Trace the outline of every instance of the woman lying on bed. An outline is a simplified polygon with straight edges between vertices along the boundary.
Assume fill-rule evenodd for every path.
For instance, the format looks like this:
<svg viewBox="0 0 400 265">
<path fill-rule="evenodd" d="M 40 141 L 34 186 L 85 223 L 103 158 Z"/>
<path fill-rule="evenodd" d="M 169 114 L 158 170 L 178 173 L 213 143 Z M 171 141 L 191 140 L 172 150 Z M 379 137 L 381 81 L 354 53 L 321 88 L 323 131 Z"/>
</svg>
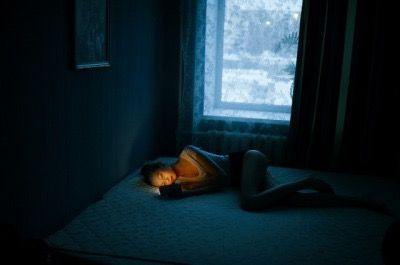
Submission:
<svg viewBox="0 0 400 265">
<path fill-rule="evenodd" d="M 226 186 L 237 187 L 240 191 L 241 207 L 246 210 L 253 211 L 265 209 L 275 206 L 295 206 L 318 207 L 347 206 L 362 207 L 389 214 L 389 210 L 384 203 L 367 200 L 362 198 L 336 195 L 329 184 L 314 177 L 308 177 L 301 180 L 270 187 L 267 183 L 266 175 L 268 164 L 268 159 L 264 154 L 256 150 L 230 153 L 229 155 L 219 155 L 205 151 L 195 146 L 190 145 L 185 147 L 180 154 L 176 162 L 168 166 L 161 163 L 152 163 L 146 164 L 140 169 L 144 181 L 148 184 L 159 188 L 161 195 L 167 197 L 181 197 L 217 191 Z M 301 192 L 306 190 L 312 190 L 315 192 Z"/>
</svg>

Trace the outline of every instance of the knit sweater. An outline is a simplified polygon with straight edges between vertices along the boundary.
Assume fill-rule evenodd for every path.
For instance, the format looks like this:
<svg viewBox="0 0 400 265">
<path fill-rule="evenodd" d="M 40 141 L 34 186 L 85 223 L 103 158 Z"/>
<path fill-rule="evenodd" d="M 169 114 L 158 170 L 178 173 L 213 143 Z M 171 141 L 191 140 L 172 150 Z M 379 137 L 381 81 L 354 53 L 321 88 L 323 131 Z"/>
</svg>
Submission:
<svg viewBox="0 0 400 265">
<path fill-rule="evenodd" d="M 191 145 L 189 145 L 184 148 L 180 154 L 177 162 L 173 166 L 178 176 L 178 181 L 182 183 L 187 189 L 192 189 L 204 186 L 213 185 L 229 185 L 230 167 L 229 159 L 228 155 L 220 155 L 208 152 L 198 147 Z"/>
</svg>

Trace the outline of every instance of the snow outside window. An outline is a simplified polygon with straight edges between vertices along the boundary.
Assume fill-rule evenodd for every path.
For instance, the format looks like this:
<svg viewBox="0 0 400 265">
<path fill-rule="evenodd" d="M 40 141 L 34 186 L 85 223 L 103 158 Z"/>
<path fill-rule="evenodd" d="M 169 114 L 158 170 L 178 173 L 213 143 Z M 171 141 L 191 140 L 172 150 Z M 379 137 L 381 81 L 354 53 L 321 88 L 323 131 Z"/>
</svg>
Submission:
<svg viewBox="0 0 400 265">
<path fill-rule="evenodd" d="M 302 6 L 302 0 L 207 0 L 206 19 L 204 105 L 203 116 L 245 118 L 282 121 L 290 121 L 290 116 L 299 36 L 300 18 Z"/>
</svg>

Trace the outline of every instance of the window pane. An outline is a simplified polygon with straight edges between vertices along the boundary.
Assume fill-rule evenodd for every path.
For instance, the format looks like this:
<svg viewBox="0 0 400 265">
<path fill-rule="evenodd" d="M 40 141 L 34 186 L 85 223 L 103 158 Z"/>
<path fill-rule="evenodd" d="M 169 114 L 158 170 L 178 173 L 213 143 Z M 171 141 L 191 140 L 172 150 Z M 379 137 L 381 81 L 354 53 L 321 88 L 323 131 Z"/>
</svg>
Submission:
<svg viewBox="0 0 400 265">
<path fill-rule="evenodd" d="M 289 121 L 291 111 L 293 82 L 295 72 L 302 0 L 225 0 L 225 5 L 218 6 L 218 1 L 209 1 L 207 8 L 206 47 L 206 75 L 212 74 L 208 83 L 206 76 L 204 114 L 214 116 L 226 116 L 282 120 Z M 211 74 L 210 69 L 216 72 Z M 216 59 L 212 59 L 213 54 Z"/>
</svg>

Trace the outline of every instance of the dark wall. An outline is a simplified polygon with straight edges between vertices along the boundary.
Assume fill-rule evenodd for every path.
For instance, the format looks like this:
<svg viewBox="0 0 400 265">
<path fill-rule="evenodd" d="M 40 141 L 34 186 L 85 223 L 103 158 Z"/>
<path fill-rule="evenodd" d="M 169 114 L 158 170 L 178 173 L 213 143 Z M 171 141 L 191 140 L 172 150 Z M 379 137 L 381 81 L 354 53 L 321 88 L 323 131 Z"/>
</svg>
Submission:
<svg viewBox="0 0 400 265">
<path fill-rule="evenodd" d="M 109 188 L 146 160 L 162 155 L 172 155 L 175 151 L 176 106 L 178 77 L 177 70 L 178 39 L 168 38 L 165 33 L 178 36 L 177 8 L 156 0 L 126 1 L 111 1 L 111 68 L 74 71 L 73 64 L 73 1 L 66 0 L 58 1 L 46 0 L 42 1 L 20 1 L 2 2 L 1 81 L 1 121 L 2 125 L 1 142 L 1 180 L 0 195 L 1 201 L 0 220 L 16 225 L 21 234 L 27 237 L 42 237 L 58 229 L 91 203 L 99 198 Z M 170 99 L 169 105 L 165 105 L 165 99 Z"/>
</svg>

